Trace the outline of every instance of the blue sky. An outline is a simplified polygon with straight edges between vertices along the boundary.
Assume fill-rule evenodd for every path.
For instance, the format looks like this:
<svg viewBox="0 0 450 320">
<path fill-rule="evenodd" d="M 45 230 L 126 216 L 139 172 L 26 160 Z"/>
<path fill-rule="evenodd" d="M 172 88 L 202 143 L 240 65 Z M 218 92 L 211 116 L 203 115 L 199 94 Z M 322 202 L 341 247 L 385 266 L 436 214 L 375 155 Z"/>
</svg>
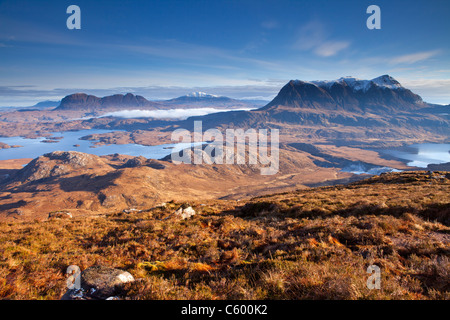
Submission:
<svg viewBox="0 0 450 320">
<path fill-rule="evenodd" d="M 195 91 L 226 95 L 237 98 L 272 98 L 289 79 L 315 80 L 332 79 L 347 76 L 369 79 L 388 73 L 429 102 L 450 104 L 450 0 L 419 1 L 349 0 L 345 1 L 231 0 L 91 1 L 38 1 L 0 1 L 0 105 L 30 105 L 45 99 L 58 100 L 67 94 L 80 91 L 102 96 L 115 93 L 133 92 L 149 99 L 169 98 Z M 381 8 L 381 30 L 370 30 L 366 28 L 367 6 L 375 4 Z M 81 9 L 81 30 L 68 30 L 66 7 L 76 3 Z"/>
</svg>

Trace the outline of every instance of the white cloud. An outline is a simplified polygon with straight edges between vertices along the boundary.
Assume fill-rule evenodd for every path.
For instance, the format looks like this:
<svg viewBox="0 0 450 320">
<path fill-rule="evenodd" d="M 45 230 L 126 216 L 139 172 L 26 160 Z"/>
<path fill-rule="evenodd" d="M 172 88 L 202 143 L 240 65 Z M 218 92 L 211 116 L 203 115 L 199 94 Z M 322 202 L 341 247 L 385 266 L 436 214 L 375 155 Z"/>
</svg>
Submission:
<svg viewBox="0 0 450 320">
<path fill-rule="evenodd" d="M 317 55 L 324 57 L 329 57 L 335 55 L 340 51 L 350 46 L 350 42 L 346 41 L 327 41 L 318 46 L 314 51 Z"/>
<path fill-rule="evenodd" d="M 193 108 L 191 109 L 179 109 L 157 110 L 124 110 L 113 112 L 108 113 L 103 115 L 102 117 L 134 118 L 145 118 L 168 119 L 186 119 L 192 116 L 201 116 L 213 113 L 231 111 L 246 110 L 244 111 L 252 110 L 248 108 L 244 109 L 234 109 L 232 110 L 228 109 L 206 108 Z"/>
<path fill-rule="evenodd" d="M 435 50 L 431 51 L 419 52 L 416 53 L 403 55 L 391 58 L 389 61 L 392 64 L 412 64 L 417 62 L 426 60 L 440 53 L 440 50 Z"/>
<path fill-rule="evenodd" d="M 325 35 L 325 30 L 323 23 L 316 21 L 310 21 L 310 22 L 302 26 L 299 31 L 297 40 L 294 45 L 295 48 L 303 51 L 310 50 L 320 45 L 326 36 Z"/>
<path fill-rule="evenodd" d="M 420 95 L 425 101 L 430 103 L 445 104 L 450 104 L 450 79 L 419 79 L 413 80 L 406 78 L 397 78 L 401 82 L 403 86 Z"/>
<path fill-rule="evenodd" d="M 326 29 L 326 27 L 321 21 L 314 20 L 302 26 L 299 31 L 298 35 L 297 40 L 294 45 L 294 48 L 303 51 L 311 51 L 315 54 L 322 57 L 329 57 L 335 55 L 344 49 L 348 48 L 352 44 L 348 41 L 336 40 L 331 40 Z"/>
</svg>

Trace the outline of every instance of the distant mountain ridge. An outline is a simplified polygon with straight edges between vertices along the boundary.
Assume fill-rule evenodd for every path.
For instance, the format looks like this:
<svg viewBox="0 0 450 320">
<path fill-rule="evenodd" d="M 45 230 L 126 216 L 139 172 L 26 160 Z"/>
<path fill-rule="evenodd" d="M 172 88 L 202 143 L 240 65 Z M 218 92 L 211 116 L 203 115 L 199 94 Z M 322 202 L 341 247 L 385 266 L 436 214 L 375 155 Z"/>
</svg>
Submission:
<svg viewBox="0 0 450 320">
<path fill-rule="evenodd" d="M 39 102 L 29 108 L 38 108 L 36 109 L 44 108 L 48 108 L 55 107 L 59 105 L 61 101 L 57 101 L 45 100 L 47 101 L 43 101 Z"/>
<path fill-rule="evenodd" d="M 237 108 L 250 108 L 259 107 L 263 105 L 263 104 L 256 102 L 247 101 L 236 99 L 230 98 L 225 96 L 221 96 L 210 94 L 203 92 L 192 92 L 192 93 L 172 99 L 164 101 L 164 103 L 170 106 L 183 107 L 212 107 L 236 109 Z"/>
<path fill-rule="evenodd" d="M 216 95 L 208 94 L 204 92 L 192 92 L 188 94 L 183 97 L 197 98 L 201 98 L 199 99 L 206 98 L 220 98 L 220 96 Z"/>
<path fill-rule="evenodd" d="M 260 107 L 262 103 L 233 99 L 228 97 L 209 94 L 202 92 L 192 92 L 192 93 L 169 100 L 151 101 L 139 95 L 135 95 L 131 93 L 106 96 L 102 98 L 96 96 L 83 93 L 76 93 L 68 95 L 62 99 L 55 111 L 88 111 L 92 112 L 109 110 L 110 111 L 130 109 L 141 109 L 154 110 L 161 109 L 184 108 L 182 109 L 193 108 L 216 107 L 225 109 L 242 108 L 251 108 Z"/>
<path fill-rule="evenodd" d="M 230 103 L 234 102 L 236 103 L 240 103 L 241 101 L 227 97 L 209 94 L 202 92 L 193 92 L 186 95 L 185 95 L 172 99 L 164 101 L 171 104 L 184 103 L 191 103 L 195 102 L 200 103 L 207 103 L 222 102 Z"/>
<path fill-rule="evenodd" d="M 59 111 L 64 110 L 72 110 L 95 111 L 101 109 L 112 109 L 135 108 L 158 109 L 159 104 L 148 100 L 141 96 L 130 93 L 124 94 L 117 94 L 100 98 L 96 96 L 83 93 L 76 93 L 67 96 L 62 99 L 60 105 L 55 110 Z"/>
</svg>

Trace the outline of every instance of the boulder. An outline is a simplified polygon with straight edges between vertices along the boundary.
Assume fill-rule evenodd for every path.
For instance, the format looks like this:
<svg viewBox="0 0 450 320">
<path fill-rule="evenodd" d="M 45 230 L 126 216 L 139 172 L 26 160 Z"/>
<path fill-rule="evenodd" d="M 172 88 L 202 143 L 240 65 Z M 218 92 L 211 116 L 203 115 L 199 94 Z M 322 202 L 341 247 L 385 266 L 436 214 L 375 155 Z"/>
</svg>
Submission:
<svg viewBox="0 0 450 320">
<path fill-rule="evenodd" d="M 117 294 L 121 286 L 126 283 L 135 281 L 134 277 L 127 271 L 101 266 L 93 266 L 88 268 L 81 273 L 81 288 L 91 297 L 99 299 L 106 299 Z"/>
<path fill-rule="evenodd" d="M 124 165 L 124 167 L 129 168 L 131 168 L 143 166 L 146 164 L 147 160 L 146 158 L 142 156 L 139 156 L 128 160 Z"/>
<path fill-rule="evenodd" d="M 179 217 L 184 220 L 185 219 L 187 219 L 195 215 L 196 213 L 194 209 L 190 206 L 184 207 L 185 206 L 181 206 L 176 212 L 175 210 L 175 215 Z"/>
<path fill-rule="evenodd" d="M 63 218 L 61 219 L 67 218 L 71 218 L 73 217 L 71 213 L 70 212 L 62 211 L 59 211 L 55 212 L 50 212 L 48 215 L 48 219 Z"/>
</svg>

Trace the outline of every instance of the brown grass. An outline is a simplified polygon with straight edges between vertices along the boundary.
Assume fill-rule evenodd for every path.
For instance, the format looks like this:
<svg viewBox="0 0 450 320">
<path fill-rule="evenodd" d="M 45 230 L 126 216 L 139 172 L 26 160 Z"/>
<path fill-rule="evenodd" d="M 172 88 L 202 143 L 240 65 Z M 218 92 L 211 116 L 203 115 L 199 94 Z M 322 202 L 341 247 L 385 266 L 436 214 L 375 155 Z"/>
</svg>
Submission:
<svg viewBox="0 0 450 320">
<path fill-rule="evenodd" d="M 59 299 L 65 292 L 65 269 L 73 263 L 83 269 L 96 264 L 111 266 L 129 271 L 138 280 L 122 288 L 121 298 L 126 299 L 450 299 L 449 224 L 450 182 L 444 173 L 435 173 L 433 177 L 418 172 L 385 175 L 347 186 L 325 187 L 256 198 L 246 203 L 231 201 L 212 201 L 191 203 L 198 215 L 186 220 L 178 220 L 173 213 L 182 203 L 171 202 L 164 206 L 133 213 L 114 213 L 90 218 L 52 219 L 45 221 L 0 223 L 0 297 L 4 299 Z M 381 268 L 381 290 L 369 290 L 366 285 L 367 277 L 366 268 L 374 263 Z"/>
</svg>

